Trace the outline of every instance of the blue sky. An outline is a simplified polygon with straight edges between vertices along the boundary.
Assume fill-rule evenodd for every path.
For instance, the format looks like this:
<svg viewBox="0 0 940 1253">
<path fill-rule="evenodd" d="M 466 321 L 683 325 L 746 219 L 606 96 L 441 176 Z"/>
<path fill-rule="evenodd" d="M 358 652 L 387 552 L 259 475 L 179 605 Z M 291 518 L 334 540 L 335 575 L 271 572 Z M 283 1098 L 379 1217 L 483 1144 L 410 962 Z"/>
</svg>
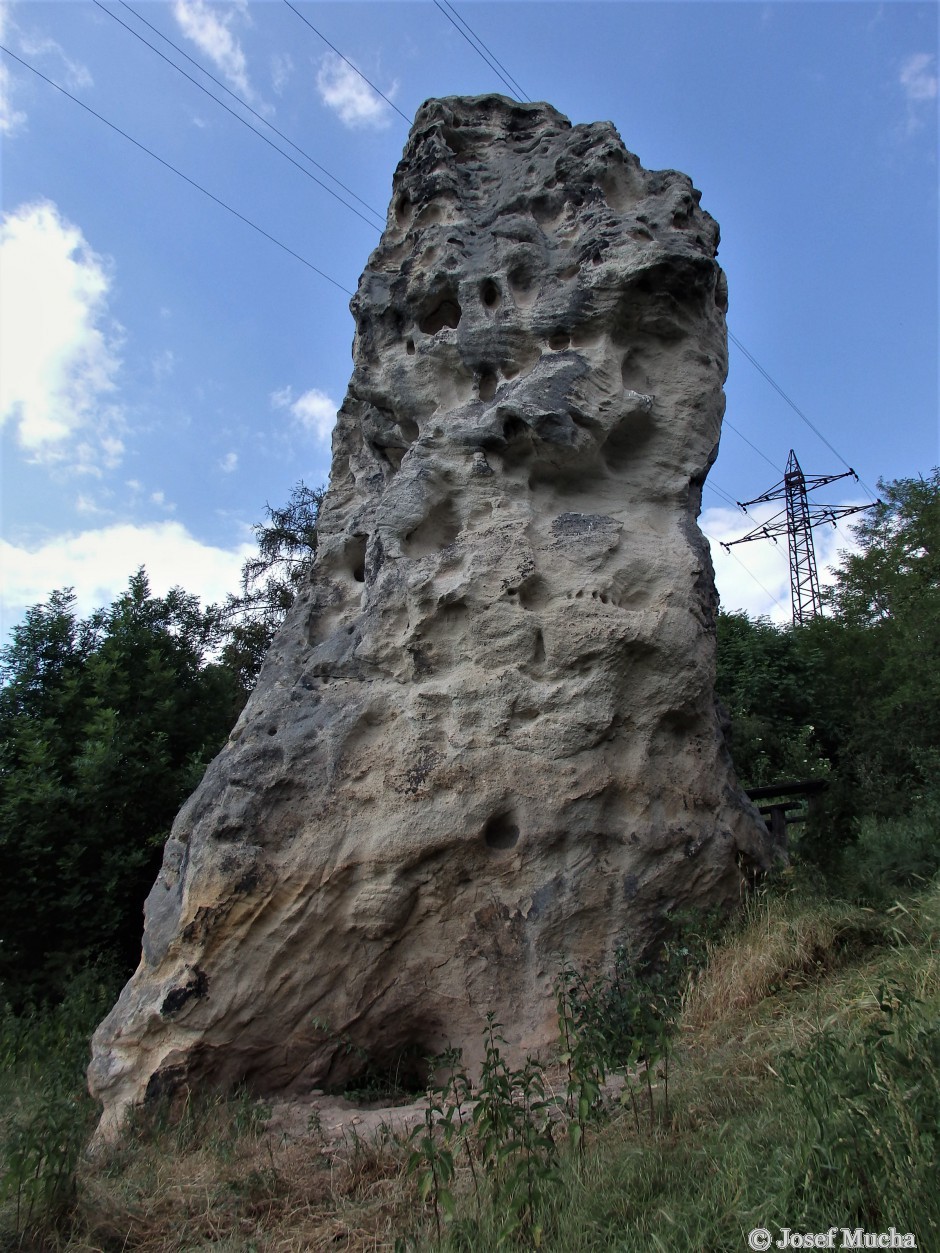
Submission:
<svg viewBox="0 0 940 1253">
<path fill-rule="evenodd" d="M 1 58 L 0 123 L 3 151 L 0 349 L 2 631 L 54 588 L 73 584 L 85 612 L 111 598 L 143 562 L 159 592 L 176 582 L 211 601 L 233 589 L 265 503 L 283 504 L 297 479 L 319 485 L 328 474 L 330 430 L 348 379 L 353 328 L 347 302 L 379 234 L 408 126 L 281 0 L 105 0 L 3 2 L 1 44 L 334 280 L 334 286 L 6 55 Z M 754 525 L 724 499 L 749 499 L 779 479 L 791 446 L 808 473 L 837 472 L 851 462 L 864 482 L 928 472 L 940 459 L 938 447 L 937 7 L 931 3 L 546 3 L 517 1 L 454 6 L 532 99 L 545 99 L 578 123 L 610 118 L 646 168 L 677 168 L 690 175 L 722 229 L 720 260 L 729 276 L 729 329 L 832 444 L 836 457 L 733 345 L 726 428 L 704 498 L 703 529 L 727 539 Z M 295 2 L 301 13 L 408 117 L 429 96 L 507 89 L 434 3 Z M 724 607 L 788 618 L 786 552 L 764 542 L 714 554 Z M 293 157 L 292 165 L 130 33 L 117 16 Z M 154 27 L 303 150 L 290 147 L 150 28 Z M 848 543 L 846 528 L 817 535 L 821 565 Z M 847 480 L 820 499 L 862 503 L 866 488 Z M 368 220 L 327 194 L 307 173 L 315 174 Z M 335 176 L 379 217 L 307 161 L 308 156 Z"/>
</svg>

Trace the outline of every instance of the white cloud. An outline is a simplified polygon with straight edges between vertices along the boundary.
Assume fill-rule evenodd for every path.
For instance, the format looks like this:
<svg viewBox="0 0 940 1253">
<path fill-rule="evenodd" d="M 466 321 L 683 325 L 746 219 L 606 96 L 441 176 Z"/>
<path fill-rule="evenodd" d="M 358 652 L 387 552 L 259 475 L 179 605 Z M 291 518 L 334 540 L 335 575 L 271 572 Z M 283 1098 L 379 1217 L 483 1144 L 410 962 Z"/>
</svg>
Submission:
<svg viewBox="0 0 940 1253">
<path fill-rule="evenodd" d="M 174 353 L 169 348 L 159 353 L 154 354 L 151 360 L 151 367 L 154 378 L 158 381 L 170 376 L 174 372 L 175 366 L 175 358 Z"/>
<path fill-rule="evenodd" d="M 238 465 L 238 455 L 235 451 L 230 451 L 219 461 L 219 468 L 225 473 L 231 473 L 235 471 Z"/>
<path fill-rule="evenodd" d="M 99 505 L 92 496 L 81 492 L 76 498 L 75 503 L 76 513 L 87 515 L 101 515 L 112 512 L 104 507 Z"/>
<path fill-rule="evenodd" d="M 94 470 L 101 457 L 111 465 L 121 456 L 120 412 L 109 400 L 117 388 L 115 380 L 120 364 L 117 354 L 120 329 L 108 319 L 107 302 L 111 284 L 107 263 L 91 249 L 79 228 L 64 220 L 52 202 L 41 201 L 21 206 L 4 217 L 0 231 L 0 421 L 15 424 L 20 444 L 36 461 L 62 461 L 68 456 L 78 469 Z"/>
<path fill-rule="evenodd" d="M 12 135 L 26 120 L 26 114 L 14 108 L 12 98 L 12 79 L 9 68 L 5 61 L 0 60 L 0 135 Z M 0 0 L 0 40 L 6 43 L 9 8 L 4 0 Z"/>
<path fill-rule="evenodd" d="M 126 588 L 129 576 L 140 566 L 145 565 L 154 595 L 163 595 L 173 586 L 180 585 L 188 592 L 199 595 L 204 603 L 221 602 L 227 593 L 238 591 L 242 562 L 257 549 L 248 541 L 230 550 L 199 542 L 179 522 L 168 521 L 144 525 L 122 524 L 52 537 L 37 547 L 17 546 L 0 539 L 0 564 L 4 572 L 0 603 L 0 627 L 5 635 L 31 605 L 46 601 L 51 591 L 70 586 L 76 591 L 78 614 L 85 615 L 110 602 Z"/>
<path fill-rule="evenodd" d="M 74 90 L 85 89 L 93 86 L 93 78 L 87 67 L 82 63 L 72 60 L 57 41 L 47 36 L 39 37 L 24 36 L 19 43 L 25 55 L 39 58 L 52 56 L 62 63 L 65 71 L 65 85 Z"/>
<path fill-rule="evenodd" d="M 289 53 L 274 53 L 271 58 L 272 87 L 276 93 L 281 94 L 294 69 L 294 63 Z"/>
<path fill-rule="evenodd" d="M 174 15 L 181 30 L 212 62 L 233 87 L 244 96 L 253 97 L 254 93 L 248 80 L 246 57 L 238 40 L 231 30 L 233 17 L 246 12 L 246 6 L 242 4 L 229 4 L 224 12 L 211 7 L 203 0 L 175 0 Z"/>
<path fill-rule="evenodd" d="M 389 106 L 358 74 L 352 67 L 335 54 L 329 53 L 322 59 L 317 76 L 317 87 L 324 103 L 336 112 L 343 123 L 352 128 L 371 126 L 386 128 L 391 119 Z M 397 88 L 397 81 L 386 94 L 392 96 Z"/>
<path fill-rule="evenodd" d="M 318 441 L 325 442 L 329 440 L 335 425 L 338 406 L 328 395 L 317 389 L 310 389 L 294 399 L 292 389 L 288 386 L 271 393 L 270 399 L 273 407 L 288 410 L 303 427 L 314 434 Z"/>
<path fill-rule="evenodd" d="M 729 553 L 720 544 L 737 539 L 780 511 L 775 505 L 768 505 L 761 508 L 751 508 L 747 514 L 728 508 L 707 508 L 701 514 L 700 527 L 709 539 L 717 586 L 722 608 L 728 612 L 743 611 L 752 617 L 765 616 L 778 623 L 789 623 L 792 619 L 788 549 L 785 536 L 776 543 L 763 539 L 732 547 Z M 827 524 L 814 529 L 814 542 L 819 580 L 823 588 L 834 581 L 833 567 L 838 563 L 841 550 L 854 551 L 855 547 L 847 522 L 837 529 Z"/>
<path fill-rule="evenodd" d="M 938 78 L 936 72 L 932 72 L 931 68 L 935 60 L 935 56 L 925 53 L 919 53 L 908 57 L 901 67 L 900 83 L 907 99 L 911 104 L 936 100 L 938 96 Z"/>
</svg>

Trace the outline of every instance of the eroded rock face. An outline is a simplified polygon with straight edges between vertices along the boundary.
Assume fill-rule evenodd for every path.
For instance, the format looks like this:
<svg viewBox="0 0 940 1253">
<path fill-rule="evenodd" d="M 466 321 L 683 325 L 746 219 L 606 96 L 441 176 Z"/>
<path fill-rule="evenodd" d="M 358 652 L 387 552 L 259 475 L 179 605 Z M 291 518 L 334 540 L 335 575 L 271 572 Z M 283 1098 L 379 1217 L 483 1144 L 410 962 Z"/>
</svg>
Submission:
<svg viewBox="0 0 940 1253">
<path fill-rule="evenodd" d="M 726 370 L 725 281 L 715 259 L 719 231 L 684 174 L 643 170 L 608 122 L 574 127 L 552 108 L 490 97 L 434 99 L 421 107 L 396 176 L 388 225 L 351 302 L 356 321 L 353 377 L 337 423 L 315 572 L 273 645 L 258 685 L 229 742 L 178 817 L 147 905 L 142 964 L 95 1037 L 91 1081 L 112 1127 L 130 1104 L 185 1080 L 246 1081 L 270 1093 L 338 1082 L 362 1065 L 362 1050 L 380 1063 L 411 1047 L 430 1053 L 451 1042 L 474 1060 L 486 1011 L 495 1010 L 516 1055 L 550 1046 L 556 1035 L 551 983 L 561 959 L 602 963 L 622 940 L 642 948 L 668 908 L 732 901 L 748 868 L 769 863 L 769 836 L 734 781 L 713 705 L 715 592 L 708 550 L 696 524 L 703 481 L 717 450 Z"/>
</svg>

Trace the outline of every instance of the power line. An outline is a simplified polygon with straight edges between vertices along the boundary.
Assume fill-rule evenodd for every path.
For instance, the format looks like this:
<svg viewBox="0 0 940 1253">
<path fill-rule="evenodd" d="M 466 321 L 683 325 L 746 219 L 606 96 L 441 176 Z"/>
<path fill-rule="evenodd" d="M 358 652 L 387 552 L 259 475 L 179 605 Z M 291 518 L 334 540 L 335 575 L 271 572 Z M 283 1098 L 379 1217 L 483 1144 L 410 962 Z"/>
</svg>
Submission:
<svg viewBox="0 0 940 1253">
<path fill-rule="evenodd" d="M 312 30 L 328 45 L 334 53 L 338 56 L 374 91 L 394 109 L 410 128 L 411 120 L 399 109 L 397 105 L 363 74 L 354 63 L 346 57 L 288 0 L 282 1 Z"/>
<path fill-rule="evenodd" d="M 92 108 L 9 49 L 0 43 L 0 50 L 26 68 L 117 133 L 244 223 L 263 236 L 344 293 L 353 296 L 352 292 L 312 263 L 224 201 L 219 198 Z"/>
<path fill-rule="evenodd" d="M 770 597 L 774 604 L 786 614 L 786 606 L 781 604 L 773 594 L 770 588 L 766 588 L 752 571 L 747 568 L 737 554 L 732 553 L 728 553 L 737 563 L 748 577 L 753 580 L 765 595 Z M 716 540 L 713 535 L 709 535 L 707 530 L 701 532 L 711 545 L 721 544 L 721 540 Z"/>
<path fill-rule="evenodd" d="M 371 221 L 271 140 L 228 105 L 217 97 L 182 68 L 176 64 L 161 51 L 109 9 L 99 0 L 93 0 L 99 8 L 216 103 L 239 122 L 272 148 L 345 207 L 373 229 L 381 231 L 381 228 Z"/>
<path fill-rule="evenodd" d="M 443 15 L 455 28 L 509 89 L 512 94 L 527 102 L 531 102 L 519 85 L 481 39 L 475 33 L 469 25 L 457 12 L 452 5 L 445 0 L 446 8 L 438 0 L 434 0 L 435 5 Z M 465 27 L 467 34 L 461 27 Z"/>
<path fill-rule="evenodd" d="M 759 372 L 764 377 L 783 399 L 835 456 L 854 474 L 855 472 L 846 460 L 788 395 L 782 389 L 768 372 L 747 349 L 735 335 L 729 330 L 728 337 Z M 874 500 L 876 495 L 860 477 L 858 481 Z"/>
<path fill-rule="evenodd" d="M 736 554 L 731 553 L 730 555 L 752 579 L 774 602 L 785 614 L 787 609 L 774 595 L 744 564 Z"/>
<path fill-rule="evenodd" d="M 137 11 L 125 0 L 119 0 L 123 7 L 133 14 L 135 18 L 150 29 L 230 96 L 302 156 L 360 204 L 384 222 L 384 215 L 365 201 L 308 153 L 286 135 L 241 97 L 222 82 Z"/>
<path fill-rule="evenodd" d="M 722 424 L 726 426 L 746 443 L 776 471 L 779 473 L 779 467 L 760 449 L 746 436 L 725 417 Z"/>
<path fill-rule="evenodd" d="M 434 0 L 435 5 L 512 92 L 528 102 L 528 97 L 502 64 L 459 14 L 449 0 Z M 744 346 L 738 338 L 729 330 L 728 337 L 826 446 L 850 469 L 848 463 L 763 367 Z M 725 417 L 724 423 L 770 465 L 779 472 L 778 465 Z M 860 483 L 874 500 L 876 494 L 859 478 Z"/>
<path fill-rule="evenodd" d="M 787 536 L 792 608 L 794 624 L 802 624 L 823 612 L 813 534 L 814 528 L 825 522 L 836 524 L 837 519 L 874 507 L 849 505 L 835 506 L 810 503 L 808 493 L 847 477 L 856 477 L 852 470 L 840 474 L 806 476 L 791 448 L 783 480 L 754 499 L 742 503 L 742 507 L 758 504 L 785 501 L 785 509 L 738 539 L 721 543 L 727 552 L 734 545 L 761 539 Z"/>
<path fill-rule="evenodd" d="M 738 502 L 722 489 L 712 482 L 706 482 L 704 486 L 723 499 L 730 505 L 737 509 L 740 508 Z"/>
</svg>

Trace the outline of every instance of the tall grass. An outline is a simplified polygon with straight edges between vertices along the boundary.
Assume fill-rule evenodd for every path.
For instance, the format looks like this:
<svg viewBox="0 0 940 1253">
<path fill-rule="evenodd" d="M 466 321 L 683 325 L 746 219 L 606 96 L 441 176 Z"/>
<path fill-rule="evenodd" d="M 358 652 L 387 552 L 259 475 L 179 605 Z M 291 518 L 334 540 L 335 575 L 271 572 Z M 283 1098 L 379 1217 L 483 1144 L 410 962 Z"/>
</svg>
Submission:
<svg viewBox="0 0 940 1253">
<path fill-rule="evenodd" d="M 0 1247 L 28 1248 L 43 1243 L 66 1224 L 74 1199 L 76 1168 L 97 1111 L 83 1084 L 90 1034 L 114 997 L 114 979 L 110 972 L 91 969 L 73 980 L 63 1001 L 53 1008 L 31 1007 L 15 1015 L 5 1001 L 0 1000 L 0 1232 Z"/>
<path fill-rule="evenodd" d="M 237 1253 L 317 1249 L 470 1250 L 537 1248 L 567 1253 L 655 1250 L 704 1253 L 746 1248 L 747 1232 L 758 1226 L 823 1232 L 832 1225 L 915 1232 L 920 1248 L 940 1248 L 940 1191 L 935 1185 L 940 1114 L 940 885 L 878 909 L 788 890 L 754 896 L 731 934 L 707 944 L 704 962 L 677 1001 L 672 982 L 645 981 L 622 969 L 592 978 L 567 969 L 558 983 L 562 1046 L 553 1066 L 506 1067 L 496 1024 L 489 1027 L 488 1071 L 474 1084 L 452 1055 L 431 1094 L 428 1118 L 410 1142 L 386 1132 L 371 1143 L 349 1136 L 343 1146 L 324 1141 L 314 1125 L 306 1138 L 278 1140 L 265 1127 L 266 1112 L 247 1097 L 193 1096 L 178 1117 L 159 1106 L 130 1120 L 122 1141 L 89 1157 L 80 1150 L 95 1113 L 81 1086 L 88 1027 L 101 1008 L 90 986 L 55 1013 L 0 1020 L 0 1073 L 3 1199 L 0 1209 L 0 1247 L 88 1253 L 209 1249 Z"/>
</svg>

